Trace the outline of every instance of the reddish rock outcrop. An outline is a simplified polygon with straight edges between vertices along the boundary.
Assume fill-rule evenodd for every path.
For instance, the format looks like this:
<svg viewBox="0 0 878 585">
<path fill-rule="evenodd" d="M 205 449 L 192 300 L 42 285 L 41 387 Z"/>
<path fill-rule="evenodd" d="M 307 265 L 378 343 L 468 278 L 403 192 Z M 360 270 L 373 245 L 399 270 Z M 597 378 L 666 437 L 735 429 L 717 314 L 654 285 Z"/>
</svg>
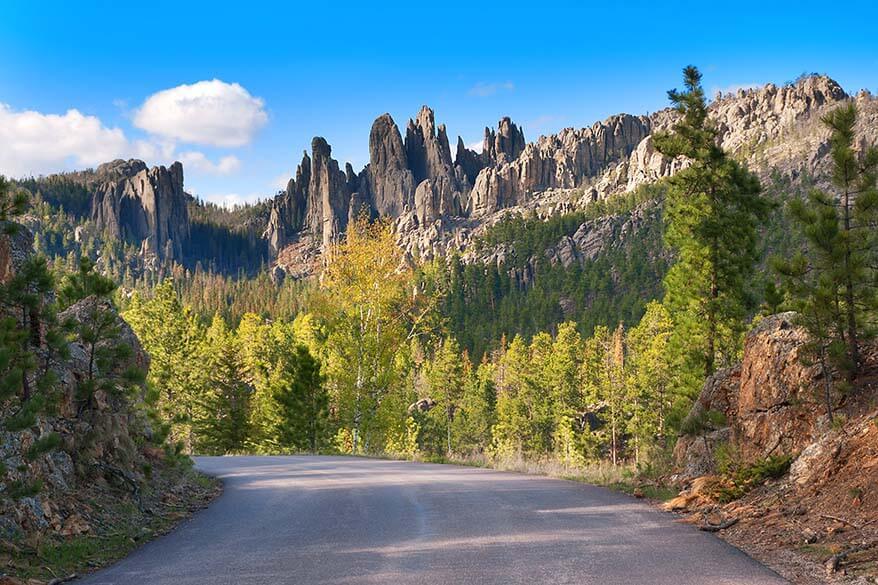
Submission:
<svg viewBox="0 0 878 585">
<path fill-rule="evenodd" d="M 828 416 L 819 391 L 821 376 L 819 367 L 807 364 L 800 356 L 807 341 L 807 333 L 795 323 L 795 313 L 784 313 L 764 318 L 746 337 L 742 362 L 736 367 L 720 371 L 707 380 L 684 425 L 692 434 L 682 436 L 675 447 L 676 465 L 685 477 L 693 477 L 714 471 L 713 450 L 721 443 L 730 444 L 745 460 L 752 461 L 774 455 L 796 455 L 828 429 Z"/>
</svg>

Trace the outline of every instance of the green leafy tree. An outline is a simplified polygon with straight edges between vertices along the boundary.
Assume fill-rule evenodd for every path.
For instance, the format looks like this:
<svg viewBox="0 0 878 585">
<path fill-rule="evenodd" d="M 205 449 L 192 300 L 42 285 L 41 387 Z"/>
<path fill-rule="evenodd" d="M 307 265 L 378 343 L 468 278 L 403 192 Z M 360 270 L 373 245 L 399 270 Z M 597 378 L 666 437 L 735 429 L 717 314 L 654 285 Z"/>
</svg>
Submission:
<svg viewBox="0 0 878 585">
<path fill-rule="evenodd" d="M 383 222 L 370 223 L 362 218 L 348 225 L 345 239 L 330 250 L 328 265 L 322 276 L 318 312 L 326 329 L 326 376 L 335 404 L 338 425 L 350 431 L 352 449 L 356 452 L 382 449 L 391 434 L 395 436 L 405 432 L 406 418 L 404 414 L 410 397 L 408 379 L 410 341 L 424 332 L 435 303 L 430 295 L 420 293 L 411 270 L 406 268 L 390 224 Z"/>
<path fill-rule="evenodd" d="M 664 449 L 667 439 L 666 421 L 676 399 L 671 392 L 672 382 L 672 364 L 669 354 L 669 341 L 673 327 L 670 317 L 662 304 L 654 301 L 647 305 L 645 314 L 637 326 L 629 330 L 627 337 L 628 355 L 625 366 L 627 377 L 630 415 L 626 430 L 635 440 L 635 460 L 639 463 L 642 450 L 653 442 Z M 684 405 L 688 407 L 688 401 L 684 400 Z"/>
<path fill-rule="evenodd" d="M 445 437 L 445 454 L 450 456 L 452 452 L 452 427 L 459 409 L 464 390 L 464 373 L 459 346 L 455 338 L 448 338 L 440 341 L 435 355 L 427 370 L 428 390 L 429 395 L 438 405 L 430 411 L 431 418 L 439 418 L 438 425 L 443 429 Z"/>
<path fill-rule="evenodd" d="M 491 445 L 492 439 L 491 430 L 496 421 L 496 408 L 497 396 L 494 375 L 495 366 L 486 358 L 474 369 L 468 357 L 465 353 L 463 359 L 463 369 L 464 385 L 459 414 L 455 417 L 453 426 L 458 446 L 464 453 L 482 453 Z"/>
<path fill-rule="evenodd" d="M 583 342 L 574 322 L 565 322 L 560 325 L 552 346 L 551 355 L 548 361 L 545 375 L 547 390 L 552 399 L 554 432 L 553 445 L 556 456 L 568 465 L 583 463 L 584 454 L 581 449 L 581 445 L 577 438 L 578 430 L 577 419 L 584 405 L 581 375 L 582 370 Z"/>
<path fill-rule="evenodd" d="M 656 149 L 671 158 L 684 157 L 690 164 L 668 180 L 670 186 L 665 200 L 666 242 L 676 252 L 676 262 L 665 277 L 666 301 L 675 321 L 675 336 L 678 346 L 687 356 L 690 367 L 701 369 L 704 376 L 712 375 L 718 364 L 731 362 L 738 354 L 745 317 L 753 302 L 747 286 L 757 259 L 757 227 L 767 216 L 770 206 L 762 195 L 759 180 L 720 147 L 717 125 L 708 118 L 707 104 L 701 84 L 701 74 L 694 66 L 684 68 L 685 91 L 670 90 L 668 95 L 679 116 L 672 132 L 655 134 Z"/>
</svg>

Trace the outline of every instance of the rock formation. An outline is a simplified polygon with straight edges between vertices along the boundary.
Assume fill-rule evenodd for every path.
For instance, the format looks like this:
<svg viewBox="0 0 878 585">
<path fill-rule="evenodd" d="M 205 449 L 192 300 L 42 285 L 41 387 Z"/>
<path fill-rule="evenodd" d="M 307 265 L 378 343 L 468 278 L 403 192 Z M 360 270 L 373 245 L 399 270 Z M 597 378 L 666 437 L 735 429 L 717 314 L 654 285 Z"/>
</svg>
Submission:
<svg viewBox="0 0 878 585">
<path fill-rule="evenodd" d="M 305 152 L 296 172 L 296 177 L 288 182 L 287 188 L 275 197 L 271 205 L 267 226 L 263 234 L 274 257 L 286 246 L 296 241 L 299 232 L 306 232 L 324 247 L 333 242 L 345 229 L 351 217 L 352 198 L 355 202 L 354 211 L 362 206 L 362 199 L 358 191 L 361 181 L 350 166 L 346 165 L 346 171 L 341 171 L 337 161 L 331 157 L 331 147 L 323 137 L 315 137 L 312 142 L 312 155 Z"/>
<path fill-rule="evenodd" d="M 453 158 L 445 126 L 436 123 L 433 111 L 425 106 L 407 124 L 404 137 L 389 113 L 376 118 L 369 136 L 369 164 L 358 174 L 347 168 L 343 179 L 326 186 L 330 219 L 324 221 L 322 200 L 298 176 L 275 202 L 265 234 L 275 252 L 297 240 L 299 232 L 310 234 L 319 245 L 339 234 L 350 219 L 361 212 L 395 219 L 399 243 L 411 254 L 426 258 L 465 248 L 473 235 L 508 211 L 539 210 L 539 217 L 581 209 L 591 203 L 668 177 L 686 166 L 686 160 L 669 160 L 656 151 L 651 133 L 670 130 L 677 114 L 669 108 L 646 116 L 619 114 L 580 130 L 569 128 L 526 144 L 523 130 L 508 118 L 501 118 L 495 130 L 486 128 L 481 153 L 469 149 L 459 137 Z M 717 97 L 710 105 L 710 116 L 716 121 L 723 146 L 765 178 L 775 170 L 793 178 L 805 171 L 814 177 L 827 169 L 827 134 L 820 124 L 820 116 L 843 100 L 851 99 L 833 80 L 822 76 L 809 76 L 784 86 L 771 85 Z M 616 237 L 616 230 L 595 223 L 554 251 L 561 263 L 592 257 L 588 250 L 599 249 L 599 240 Z M 878 101 L 865 91 L 855 97 L 861 112 L 860 133 L 873 141 L 878 138 Z M 300 217 L 303 204 L 310 211 Z M 308 168 L 307 159 L 299 168 Z"/>
<path fill-rule="evenodd" d="M 805 365 L 800 356 L 808 340 L 806 332 L 795 324 L 795 313 L 783 313 L 765 318 L 746 336 L 742 364 L 718 372 L 708 379 L 684 426 L 699 431 L 679 438 L 675 450 L 675 460 L 683 475 L 693 477 L 715 472 L 714 449 L 721 444 L 732 445 L 746 461 L 753 462 L 770 455 L 795 455 L 829 428 L 828 416 L 820 398 L 819 366 Z M 712 419 L 726 422 L 722 424 L 710 423 Z"/>
<path fill-rule="evenodd" d="M 183 248 L 189 237 L 188 197 L 183 190 L 183 166 L 177 161 L 169 167 L 159 166 L 148 169 L 142 161 L 132 160 L 108 163 L 98 168 L 95 176 L 104 180 L 93 195 L 91 216 L 98 229 L 107 232 L 112 236 L 131 243 L 143 244 L 160 257 L 180 260 L 183 255 Z"/>
<path fill-rule="evenodd" d="M 482 157 L 485 166 L 514 161 L 525 149 L 526 143 L 523 130 L 514 124 L 509 117 L 503 117 L 498 123 L 498 128 L 496 132 L 486 126 L 483 144 Z"/>
<path fill-rule="evenodd" d="M 376 119 L 370 132 L 369 143 L 370 162 L 368 168 L 368 175 L 373 209 L 378 216 L 398 217 L 406 208 L 412 208 L 415 186 L 414 176 L 409 166 L 407 153 L 398 128 L 390 114 L 384 114 Z"/>
<path fill-rule="evenodd" d="M 338 162 L 331 157 L 331 148 L 323 137 L 315 137 L 312 142 L 312 156 L 311 173 L 305 212 L 306 225 L 312 235 L 320 238 L 325 248 L 346 228 L 349 215 L 350 195 L 345 173 L 339 170 Z"/>
</svg>

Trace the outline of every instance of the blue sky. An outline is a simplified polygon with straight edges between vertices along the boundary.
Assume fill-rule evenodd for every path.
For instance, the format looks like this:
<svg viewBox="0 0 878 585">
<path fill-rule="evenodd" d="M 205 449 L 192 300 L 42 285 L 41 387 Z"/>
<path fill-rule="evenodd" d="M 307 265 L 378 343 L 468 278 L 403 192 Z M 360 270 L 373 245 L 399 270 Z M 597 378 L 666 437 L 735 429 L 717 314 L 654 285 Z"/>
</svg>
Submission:
<svg viewBox="0 0 878 585">
<path fill-rule="evenodd" d="M 849 2 L 847 11 L 828 10 L 825 2 L 708 3 L 704 2 L 545 3 L 358 3 L 306 4 L 149 2 L 43 2 L 6 0 L 0 22 L 0 172 L 11 176 L 85 167 L 114 156 L 143 156 L 150 165 L 184 159 L 187 190 L 217 202 L 250 200 L 272 194 L 281 178 L 289 176 L 314 135 L 327 137 L 336 158 L 360 168 L 368 159 L 368 132 L 375 117 L 389 111 L 401 127 L 424 104 L 430 105 L 454 142 L 460 134 L 468 145 L 480 141 L 484 129 L 506 114 L 523 126 L 528 141 L 567 126 L 582 127 L 618 112 L 644 113 L 666 107 L 666 90 L 679 85 L 681 67 L 690 63 L 701 67 L 708 91 L 791 80 L 804 72 L 828 73 L 850 92 L 865 88 L 878 93 L 878 2 Z"/>
</svg>

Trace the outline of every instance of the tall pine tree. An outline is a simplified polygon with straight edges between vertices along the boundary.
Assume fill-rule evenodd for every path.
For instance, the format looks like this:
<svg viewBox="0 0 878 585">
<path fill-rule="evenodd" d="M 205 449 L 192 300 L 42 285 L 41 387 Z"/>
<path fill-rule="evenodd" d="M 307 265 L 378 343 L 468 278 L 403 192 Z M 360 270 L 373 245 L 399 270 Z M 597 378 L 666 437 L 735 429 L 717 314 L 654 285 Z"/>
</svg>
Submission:
<svg viewBox="0 0 878 585">
<path fill-rule="evenodd" d="M 762 196 L 759 180 L 721 148 L 717 126 L 708 118 L 708 108 L 701 82 L 701 74 L 694 66 L 684 68 L 685 91 L 670 90 L 668 95 L 680 117 L 670 133 L 656 133 L 655 142 L 658 151 L 671 158 L 684 157 L 690 165 L 670 178 L 670 188 L 665 201 L 666 243 L 676 252 L 676 262 L 665 278 L 667 301 L 675 320 L 677 342 L 688 358 L 689 366 L 700 368 L 705 376 L 712 374 L 719 363 L 730 362 L 738 352 L 745 318 L 753 300 L 747 286 L 757 258 L 757 227 L 767 216 L 770 206 Z"/>
<path fill-rule="evenodd" d="M 801 322 L 811 334 L 811 353 L 823 367 L 825 385 L 824 392 L 830 417 L 832 413 L 830 366 L 846 374 L 847 380 L 851 382 L 862 366 L 860 345 L 864 339 L 874 335 L 874 316 L 878 301 L 876 297 L 876 272 L 878 248 L 875 236 L 875 227 L 878 216 L 878 149 L 873 146 L 858 151 L 854 149 L 857 108 L 851 103 L 842 106 L 828 114 L 822 121 L 831 131 L 832 184 L 836 191 L 832 193 L 819 189 L 811 190 L 806 200 L 794 199 L 789 204 L 790 213 L 800 226 L 806 238 L 807 250 L 790 259 L 776 258 L 774 265 L 783 278 L 793 308 L 799 312 Z"/>
</svg>

